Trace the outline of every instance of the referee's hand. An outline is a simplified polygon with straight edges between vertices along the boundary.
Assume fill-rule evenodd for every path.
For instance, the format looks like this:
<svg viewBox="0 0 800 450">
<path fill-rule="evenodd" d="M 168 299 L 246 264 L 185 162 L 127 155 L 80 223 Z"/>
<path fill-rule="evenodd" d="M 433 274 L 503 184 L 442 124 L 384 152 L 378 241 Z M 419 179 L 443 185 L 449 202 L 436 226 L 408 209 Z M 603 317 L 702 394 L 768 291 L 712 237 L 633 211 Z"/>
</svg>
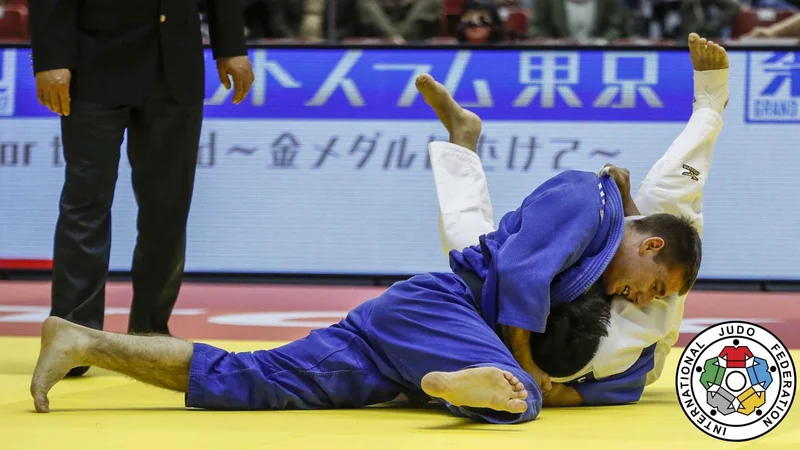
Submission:
<svg viewBox="0 0 800 450">
<path fill-rule="evenodd" d="M 37 96 L 38 101 L 54 113 L 64 116 L 69 116 L 70 112 L 70 96 L 69 91 L 71 79 L 71 71 L 68 69 L 57 69 L 53 70 L 43 71 L 36 74 Z"/>
<path fill-rule="evenodd" d="M 220 82 L 229 90 L 231 89 L 231 77 L 233 81 L 234 92 L 233 103 L 238 104 L 244 100 L 249 92 L 254 79 L 254 75 L 250 61 L 247 56 L 237 56 L 233 57 L 221 58 L 217 60 L 217 65 Z"/>
</svg>

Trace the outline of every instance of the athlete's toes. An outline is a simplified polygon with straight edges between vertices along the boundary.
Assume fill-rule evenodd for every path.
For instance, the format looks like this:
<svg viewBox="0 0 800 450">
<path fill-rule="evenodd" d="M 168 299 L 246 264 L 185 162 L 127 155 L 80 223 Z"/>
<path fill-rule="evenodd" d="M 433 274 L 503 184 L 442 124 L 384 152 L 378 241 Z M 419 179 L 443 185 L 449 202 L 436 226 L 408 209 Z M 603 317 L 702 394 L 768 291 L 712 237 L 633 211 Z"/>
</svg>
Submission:
<svg viewBox="0 0 800 450">
<path fill-rule="evenodd" d="M 528 394 L 527 390 L 521 384 L 516 386 L 515 387 L 515 396 L 518 400 L 519 399 L 523 400 L 527 398 Z"/>
<path fill-rule="evenodd" d="M 726 57 L 726 53 L 724 48 L 720 45 L 719 44 L 715 45 L 715 58 L 717 63 L 719 64 L 724 62 Z"/>
<path fill-rule="evenodd" d="M 39 413 L 49 413 L 49 400 L 46 393 L 41 392 L 37 392 L 33 394 L 35 410 Z"/>
<path fill-rule="evenodd" d="M 434 81 L 433 77 L 429 74 L 422 74 L 417 77 L 416 82 L 416 84 L 419 88 L 419 86 L 428 85 L 432 84 Z"/>
<path fill-rule="evenodd" d="M 522 400 L 516 399 L 510 399 L 506 405 L 506 411 L 511 413 L 520 414 L 526 411 L 528 406 L 526 402 Z"/>
</svg>

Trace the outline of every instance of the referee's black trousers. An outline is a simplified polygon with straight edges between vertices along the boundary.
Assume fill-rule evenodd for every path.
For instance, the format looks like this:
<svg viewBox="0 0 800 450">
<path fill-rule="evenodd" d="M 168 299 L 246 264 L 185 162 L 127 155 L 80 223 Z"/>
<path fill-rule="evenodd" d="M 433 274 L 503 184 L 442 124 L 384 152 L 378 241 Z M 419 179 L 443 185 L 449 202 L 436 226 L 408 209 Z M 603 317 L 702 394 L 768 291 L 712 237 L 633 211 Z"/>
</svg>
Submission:
<svg viewBox="0 0 800 450">
<path fill-rule="evenodd" d="M 112 236 L 111 208 L 117 180 L 121 146 L 126 128 L 128 132 L 127 152 L 132 171 L 132 185 L 138 207 L 137 234 L 132 264 L 133 298 L 128 332 L 169 334 L 168 322 L 180 289 L 185 262 L 186 226 L 192 197 L 203 113 L 202 100 L 190 105 L 179 104 L 173 97 L 163 73 L 159 70 L 160 75 L 141 102 L 129 105 L 109 106 L 72 99 L 70 116 L 60 118 L 66 173 L 60 201 L 54 246 L 51 314 L 94 329 L 102 329 L 104 321 L 106 285 Z"/>
</svg>

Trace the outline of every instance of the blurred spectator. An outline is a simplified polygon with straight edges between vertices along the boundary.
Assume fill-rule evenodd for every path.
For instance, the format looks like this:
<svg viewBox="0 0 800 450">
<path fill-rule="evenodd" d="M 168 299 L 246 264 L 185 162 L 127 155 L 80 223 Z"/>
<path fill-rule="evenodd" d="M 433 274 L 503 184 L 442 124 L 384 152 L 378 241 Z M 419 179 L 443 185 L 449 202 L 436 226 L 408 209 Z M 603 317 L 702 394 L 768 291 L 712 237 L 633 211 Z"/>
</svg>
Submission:
<svg viewBox="0 0 800 450">
<path fill-rule="evenodd" d="M 530 20 L 534 14 L 532 0 L 495 0 L 499 6 L 499 16 L 504 25 L 506 36 L 506 41 L 513 41 L 524 40 L 527 36 Z"/>
<path fill-rule="evenodd" d="M 358 36 L 346 36 L 350 37 L 374 37 L 389 38 L 398 43 L 409 41 L 421 41 L 429 39 L 438 35 L 442 8 L 442 0 L 356 0 L 356 14 L 358 23 L 356 32 Z M 348 15 L 353 15 L 351 10 Z"/>
<path fill-rule="evenodd" d="M 745 35 L 744 37 L 753 38 L 789 38 L 793 37 L 800 38 L 800 13 L 797 13 L 789 18 L 774 24 L 768 27 L 757 27 Z"/>
<path fill-rule="evenodd" d="M 731 25 L 735 17 L 739 12 L 742 6 L 735 0 L 682 0 L 680 8 L 680 19 L 679 32 L 677 37 L 679 41 L 685 42 L 689 34 L 693 32 L 712 38 L 724 37 L 724 33 Z"/>
<path fill-rule="evenodd" d="M 582 42 L 592 41 L 609 42 L 626 37 L 626 15 L 621 4 L 621 0 L 535 0 L 534 7 L 534 16 L 529 31 L 529 38 L 542 38 L 573 39 Z"/>
<path fill-rule="evenodd" d="M 762 8 L 785 9 L 795 9 L 800 8 L 800 0 L 745 0 L 740 2 L 744 6 L 754 8 Z"/>
<path fill-rule="evenodd" d="M 492 0 L 468 0 L 464 5 L 456 36 L 459 42 L 474 44 L 493 43 L 504 41 L 505 37 L 504 25 L 499 13 L 501 8 L 500 4 Z"/>
<path fill-rule="evenodd" d="M 502 20 L 507 20 L 507 17 L 503 17 L 503 11 L 509 9 L 522 9 L 527 10 L 532 17 L 533 9 L 533 0 L 496 0 L 496 2 L 500 7 L 500 15 Z"/>
<path fill-rule="evenodd" d="M 663 0 L 623 0 L 622 4 L 624 24 L 624 33 L 625 37 L 636 37 L 653 39 L 657 39 L 661 38 L 661 25 L 652 22 L 660 22 L 655 18 L 656 12 L 654 7 L 656 3 L 663 3 Z"/>
<path fill-rule="evenodd" d="M 533 0 L 497 0 L 498 4 L 502 7 L 509 8 L 523 8 L 533 12 Z"/>
<path fill-rule="evenodd" d="M 273 39 L 296 38 L 300 33 L 300 25 L 303 18 L 305 5 L 309 0 L 243 0 L 244 5 L 246 32 L 247 39 Z"/>
<path fill-rule="evenodd" d="M 325 0 L 305 0 L 305 4 L 303 10 L 303 15 L 299 32 L 299 37 L 305 40 L 318 41 L 323 40 L 325 36 L 324 23 L 324 16 Z"/>
<path fill-rule="evenodd" d="M 677 39 L 681 33 L 680 24 L 680 17 L 681 0 L 642 0 L 642 6 L 643 16 L 646 21 L 647 32 L 646 36 L 651 39 Z"/>
<path fill-rule="evenodd" d="M 356 12 L 356 4 L 358 0 L 324 0 L 323 20 L 324 34 L 325 38 L 330 41 L 340 41 L 347 38 L 360 37 L 358 30 L 359 21 Z"/>
<path fill-rule="evenodd" d="M 327 0 L 242 0 L 245 18 L 245 32 L 247 40 L 268 39 L 285 39 L 300 38 L 304 40 L 315 41 L 324 39 L 324 22 L 323 11 Z M 206 0 L 197 0 L 203 19 L 203 37 L 208 40 L 208 25 L 205 16 L 206 11 L 205 6 Z"/>
</svg>

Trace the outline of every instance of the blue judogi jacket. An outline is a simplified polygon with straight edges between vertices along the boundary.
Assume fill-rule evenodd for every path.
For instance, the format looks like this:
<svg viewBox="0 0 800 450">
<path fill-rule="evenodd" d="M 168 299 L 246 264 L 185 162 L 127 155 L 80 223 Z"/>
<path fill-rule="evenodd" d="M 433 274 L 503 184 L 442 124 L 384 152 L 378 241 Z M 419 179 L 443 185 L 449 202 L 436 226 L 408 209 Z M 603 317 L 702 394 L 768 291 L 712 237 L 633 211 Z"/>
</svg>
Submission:
<svg viewBox="0 0 800 450">
<path fill-rule="evenodd" d="M 574 300 L 598 280 L 616 252 L 621 242 L 624 226 L 624 213 L 620 191 L 611 177 L 582 171 L 566 171 L 548 180 L 531 193 L 517 210 L 507 213 L 501 220 L 497 230 L 480 237 L 479 244 L 449 254 L 451 269 L 456 273 L 471 272 L 483 281 L 480 309 L 483 319 L 495 330 L 501 324 L 539 333 L 544 331 L 550 308 Z"/>
</svg>

